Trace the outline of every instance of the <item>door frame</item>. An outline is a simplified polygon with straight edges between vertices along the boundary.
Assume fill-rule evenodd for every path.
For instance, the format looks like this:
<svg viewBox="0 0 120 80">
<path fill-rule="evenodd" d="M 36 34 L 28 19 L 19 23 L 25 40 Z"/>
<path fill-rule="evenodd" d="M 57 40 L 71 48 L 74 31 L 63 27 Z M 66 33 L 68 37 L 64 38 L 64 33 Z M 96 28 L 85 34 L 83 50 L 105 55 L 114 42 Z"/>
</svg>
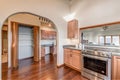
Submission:
<svg viewBox="0 0 120 80">
<path fill-rule="evenodd" d="M 19 24 L 29 26 L 27 27 L 31 26 L 30 27 L 32 26 L 33 28 L 33 44 L 34 42 L 33 46 L 34 44 L 33 49 L 33 55 L 34 59 L 32 59 L 36 62 L 40 61 L 39 60 L 39 26 L 32 25 L 23 23 L 17 22 L 13 22 L 12 20 L 11 25 L 12 39 L 11 52 L 11 61 L 12 63 L 11 64 L 13 69 L 19 68 L 18 67 L 18 34 Z"/>
<path fill-rule="evenodd" d="M 4 34 L 3 36 L 4 32 L 7 32 L 7 54 L 6 52 L 7 56 L 7 66 L 8 66 L 8 26 L 9 25 L 5 24 L 2 26 L 1 33 L 1 44 L 2 44 L 1 48 L 1 52 L 2 54 L 0 55 L 2 56 L 4 51 L 3 52 L 4 47 L 3 49 L 4 46 L 3 39 Z M 2 65 L 3 63 L 3 59 L 1 56 L 1 63 Z M 4 29 L 5 28 L 7 29 Z M 8 67 L 7 67 L 7 68 L 8 68 Z"/>
</svg>

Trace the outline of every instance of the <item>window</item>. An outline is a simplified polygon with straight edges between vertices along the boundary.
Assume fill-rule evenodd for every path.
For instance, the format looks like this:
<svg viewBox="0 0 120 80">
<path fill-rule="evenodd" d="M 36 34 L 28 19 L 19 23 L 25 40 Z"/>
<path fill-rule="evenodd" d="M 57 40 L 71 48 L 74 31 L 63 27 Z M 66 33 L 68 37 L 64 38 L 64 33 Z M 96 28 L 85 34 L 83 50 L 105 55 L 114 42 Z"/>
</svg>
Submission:
<svg viewBox="0 0 120 80">
<path fill-rule="evenodd" d="M 119 45 L 120 44 L 119 40 L 119 36 L 112 36 L 112 43 L 115 45 Z"/>
<path fill-rule="evenodd" d="M 118 35 L 106 35 L 104 36 L 99 36 L 99 44 L 110 45 L 116 45 L 116 46 L 120 45 L 120 36 Z"/>
<path fill-rule="evenodd" d="M 104 44 L 105 41 L 103 40 L 105 40 L 104 37 L 105 36 L 100 36 L 100 42 L 99 40 L 100 44 Z"/>
<path fill-rule="evenodd" d="M 111 36 L 105 36 L 105 43 L 106 45 L 110 45 L 112 41 L 111 40 Z"/>
</svg>

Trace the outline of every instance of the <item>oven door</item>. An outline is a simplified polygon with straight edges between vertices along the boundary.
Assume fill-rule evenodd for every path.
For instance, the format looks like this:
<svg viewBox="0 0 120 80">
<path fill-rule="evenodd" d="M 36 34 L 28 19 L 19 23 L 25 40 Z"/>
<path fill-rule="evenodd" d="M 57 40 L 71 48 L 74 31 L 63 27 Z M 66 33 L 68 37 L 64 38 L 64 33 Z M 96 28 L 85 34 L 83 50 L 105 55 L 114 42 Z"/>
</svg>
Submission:
<svg viewBox="0 0 120 80">
<path fill-rule="evenodd" d="M 111 59 L 108 58 L 95 56 L 91 55 L 83 54 L 83 71 L 91 74 L 103 79 L 108 79 L 108 76 L 110 79 L 111 65 Z"/>
</svg>

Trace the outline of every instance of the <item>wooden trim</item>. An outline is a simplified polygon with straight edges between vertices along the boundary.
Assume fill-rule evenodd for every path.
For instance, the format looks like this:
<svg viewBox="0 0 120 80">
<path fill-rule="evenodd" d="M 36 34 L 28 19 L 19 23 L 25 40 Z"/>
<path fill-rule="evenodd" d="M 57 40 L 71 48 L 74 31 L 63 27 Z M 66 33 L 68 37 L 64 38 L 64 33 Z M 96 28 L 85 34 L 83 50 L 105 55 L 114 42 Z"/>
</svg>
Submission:
<svg viewBox="0 0 120 80">
<path fill-rule="evenodd" d="M 2 41 L 1 45 L 2 43 L 2 55 L 4 52 L 3 48 L 4 50 L 3 46 L 4 47 L 3 41 L 4 43 L 3 39 L 4 41 L 3 36 L 5 35 L 3 35 L 5 31 L 7 34 L 7 44 L 8 42 L 8 31 L 2 30 L 1 35 L 2 33 L 1 37 Z M 7 45 L 7 53 L 8 51 L 8 43 Z"/>
<path fill-rule="evenodd" d="M 57 65 L 57 68 L 63 67 L 65 64 L 60 64 L 62 65 Z"/>
<path fill-rule="evenodd" d="M 1 52 L 3 55 L 3 31 L 1 31 L 1 40 L 2 38 L 1 43 L 2 45 Z"/>
<path fill-rule="evenodd" d="M 82 30 L 92 28 L 102 27 L 106 25 L 111 25 L 116 24 L 120 24 L 120 21 L 115 21 L 117 22 L 113 22 L 101 24 L 89 26 L 85 26 L 85 27 L 79 29 Z"/>
<path fill-rule="evenodd" d="M 12 53 L 11 51 L 11 56 L 12 68 L 14 69 L 18 68 L 18 24 L 14 22 L 11 23 L 11 27 L 12 31 L 11 29 L 12 33 L 12 44 L 11 49 Z"/>
<path fill-rule="evenodd" d="M 3 26 L 9 26 L 7 24 L 3 24 Z"/>
<path fill-rule="evenodd" d="M 2 31 L 8 31 L 8 25 L 3 25 L 2 27 Z M 6 28 L 6 29 L 5 30 L 5 28 Z"/>
<path fill-rule="evenodd" d="M 14 21 L 10 21 L 13 23 L 15 23 L 27 26 L 34 27 L 32 26 L 37 26 L 39 25 L 35 25 L 23 23 Z"/>
<path fill-rule="evenodd" d="M 34 61 L 37 61 L 38 63 L 39 59 L 39 27 L 35 26 L 33 27 L 33 31 L 34 43 Z"/>
<path fill-rule="evenodd" d="M 12 43 L 11 50 L 11 54 L 12 68 L 14 69 L 18 68 L 18 34 L 19 24 L 28 26 L 33 27 L 34 43 L 34 54 L 33 52 L 34 57 L 34 61 L 39 61 L 39 27 L 37 26 L 35 26 L 28 24 L 23 23 L 15 22 L 12 21 L 11 24 L 12 38 Z"/>
<path fill-rule="evenodd" d="M 30 59 L 34 58 L 33 57 L 29 57 L 27 58 L 19 59 L 19 61 Z"/>
</svg>

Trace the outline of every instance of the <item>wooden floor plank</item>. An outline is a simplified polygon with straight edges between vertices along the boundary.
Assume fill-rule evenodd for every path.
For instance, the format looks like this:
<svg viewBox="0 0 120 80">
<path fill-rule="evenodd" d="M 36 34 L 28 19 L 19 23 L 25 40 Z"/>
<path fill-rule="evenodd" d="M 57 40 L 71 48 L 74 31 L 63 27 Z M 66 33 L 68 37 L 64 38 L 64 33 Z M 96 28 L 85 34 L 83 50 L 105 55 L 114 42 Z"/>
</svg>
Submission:
<svg viewBox="0 0 120 80">
<path fill-rule="evenodd" d="M 11 69 L 7 70 L 6 67 L 6 65 L 7 63 L 3 65 L 2 70 L 3 70 L 2 73 L 2 80 L 87 80 L 87 79 L 81 76 L 80 72 L 78 72 L 66 66 L 65 66 L 58 68 L 56 66 L 56 56 L 47 55 L 44 59 L 43 57 L 41 61 L 36 63 L 32 61 L 34 60 L 31 59 L 23 60 L 19 62 L 19 68 L 16 70 L 9 70 Z"/>
</svg>

